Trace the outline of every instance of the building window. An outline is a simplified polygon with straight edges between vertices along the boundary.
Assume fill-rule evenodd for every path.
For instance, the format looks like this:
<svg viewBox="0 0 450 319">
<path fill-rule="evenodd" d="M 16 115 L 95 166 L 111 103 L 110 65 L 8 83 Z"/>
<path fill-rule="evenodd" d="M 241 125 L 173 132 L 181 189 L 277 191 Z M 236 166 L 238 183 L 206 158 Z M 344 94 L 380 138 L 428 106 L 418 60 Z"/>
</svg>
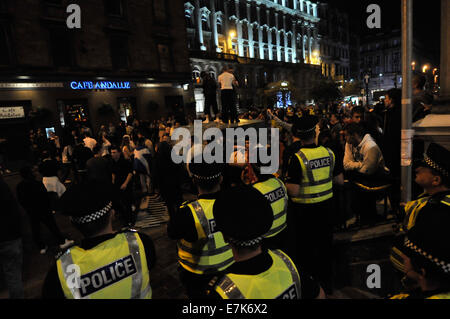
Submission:
<svg viewBox="0 0 450 319">
<path fill-rule="evenodd" d="M 51 55 L 53 59 L 53 63 L 55 67 L 69 67 L 73 65 L 72 53 L 73 51 L 71 38 L 72 38 L 68 31 L 64 28 L 55 28 L 49 30 L 50 40 L 50 49 Z"/>
<path fill-rule="evenodd" d="M 129 60 L 128 41 L 128 37 L 124 35 L 112 35 L 110 39 L 111 58 L 112 64 L 113 69 L 127 69 L 129 66 Z"/>
<path fill-rule="evenodd" d="M 195 83 L 200 83 L 200 82 L 201 76 L 200 78 L 201 73 L 199 69 L 195 68 L 194 69 L 192 73 L 192 78 Z"/>
<path fill-rule="evenodd" d="M 106 13 L 108 15 L 114 16 L 123 17 L 123 5 L 122 0 L 106 0 L 105 2 L 104 0 Z"/>
<path fill-rule="evenodd" d="M 158 51 L 160 62 L 160 66 L 161 72 L 169 72 L 173 71 L 173 65 L 171 57 L 171 51 L 169 46 L 165 44 L 158 44 Z"/>
</svg>

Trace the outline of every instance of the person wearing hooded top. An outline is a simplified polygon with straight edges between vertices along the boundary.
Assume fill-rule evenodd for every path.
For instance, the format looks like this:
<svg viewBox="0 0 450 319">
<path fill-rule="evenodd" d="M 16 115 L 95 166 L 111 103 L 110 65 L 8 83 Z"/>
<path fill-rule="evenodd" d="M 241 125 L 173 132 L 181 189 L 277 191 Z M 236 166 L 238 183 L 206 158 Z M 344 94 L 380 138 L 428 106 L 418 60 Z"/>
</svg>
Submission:
<svg viewBox="0 0 450 319">
<path fill-rule="evenodd" d="M 215 221 L 218 229 L 222 232 L 225 239 L 230 245 L 234 256 L 235 263 L 228 268 L 223 275 L 215 277 L 209 284 L 206 293 L 207 297 L 214 299 L 306 299 L 324 298 L 324 292 L 314 280 L 297 268 L 290 258 L 283 251 L 267 249 L 262 246 L 263 236 L 270 230 L 273 220 L 273 213 L 270 204 L 258 190 L 250 186 L 241 186 L 228 189 L 222 192 L 214 204 Z"/>
</svg>

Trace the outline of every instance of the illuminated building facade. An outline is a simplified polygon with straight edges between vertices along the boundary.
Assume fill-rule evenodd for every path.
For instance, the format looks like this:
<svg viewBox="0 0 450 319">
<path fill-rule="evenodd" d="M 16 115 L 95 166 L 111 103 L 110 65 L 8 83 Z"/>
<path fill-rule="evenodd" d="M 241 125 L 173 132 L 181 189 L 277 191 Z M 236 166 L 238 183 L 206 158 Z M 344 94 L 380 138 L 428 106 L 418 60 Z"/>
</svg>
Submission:
<svg viewBox="0 0 450 319">
<path fill-rule="evenodd" d="M 320 58 L 319 54 L 320 38 L 317 27 L 319 22 L 317 2 L 298 0 L 192 0 L 185 3 L 185 16 L 188 34 L 188 44 L 194 81 L 200 83 L 200 73 L 204 71 L 217 78 L 226 64 L 235 69 L 235 75 L 240 83 L 240 106 L 261 105 L 261 101 L 254 100 L 255 90 L 264 88 L 268 83 L 283 81 L 295 81 L 297 85 L 307 90 L 311 84 L 311 80 L 320 76 Z M 196 89 L 197 111 L 201 113 L 201 89 Z"/>
</svg>

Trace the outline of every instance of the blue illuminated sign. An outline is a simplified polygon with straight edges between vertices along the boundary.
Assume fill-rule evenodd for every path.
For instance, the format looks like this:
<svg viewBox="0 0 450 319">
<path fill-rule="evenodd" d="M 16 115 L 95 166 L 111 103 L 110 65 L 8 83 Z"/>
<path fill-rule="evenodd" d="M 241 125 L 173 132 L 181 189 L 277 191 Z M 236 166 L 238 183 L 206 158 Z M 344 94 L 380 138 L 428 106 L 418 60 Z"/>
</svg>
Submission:
<svg viewBox="0 0 450 319">
<path fill-rule="evenodd" d="M 131 83 L 129 82 L 118 82 L 104 81 L 100 82 L 84 81 L 76 82 L 78 81 L 74 81 L 70 83 L 70 87 L 74 90 L 85 90 L 102 89 L 106 89 L 110 90 L 115 89 L 131 89 Z"/>
</svg>

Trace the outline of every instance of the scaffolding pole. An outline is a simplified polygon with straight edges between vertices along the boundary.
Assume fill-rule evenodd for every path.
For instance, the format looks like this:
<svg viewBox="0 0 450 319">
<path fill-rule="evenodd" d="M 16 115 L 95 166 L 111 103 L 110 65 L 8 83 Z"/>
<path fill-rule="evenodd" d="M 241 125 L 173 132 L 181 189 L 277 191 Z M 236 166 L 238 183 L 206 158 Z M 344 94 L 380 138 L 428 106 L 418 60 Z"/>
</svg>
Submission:
<svg viewBox="0 0 450 319">
<path fill-rule="evenodd" d="M 412 170 L 412 143 L 414 134 L 414 130 L 412 130 L 412 72 L 411 67 L 412 59 L 413 37 L 413 0 L 401 0 L 402 12 L 402 75 L 403 79 L 402 92 L 402 120 L 401 143 L 401 194 L 402 202 L 407 202 L 411 200 Z"/>
</svg>

